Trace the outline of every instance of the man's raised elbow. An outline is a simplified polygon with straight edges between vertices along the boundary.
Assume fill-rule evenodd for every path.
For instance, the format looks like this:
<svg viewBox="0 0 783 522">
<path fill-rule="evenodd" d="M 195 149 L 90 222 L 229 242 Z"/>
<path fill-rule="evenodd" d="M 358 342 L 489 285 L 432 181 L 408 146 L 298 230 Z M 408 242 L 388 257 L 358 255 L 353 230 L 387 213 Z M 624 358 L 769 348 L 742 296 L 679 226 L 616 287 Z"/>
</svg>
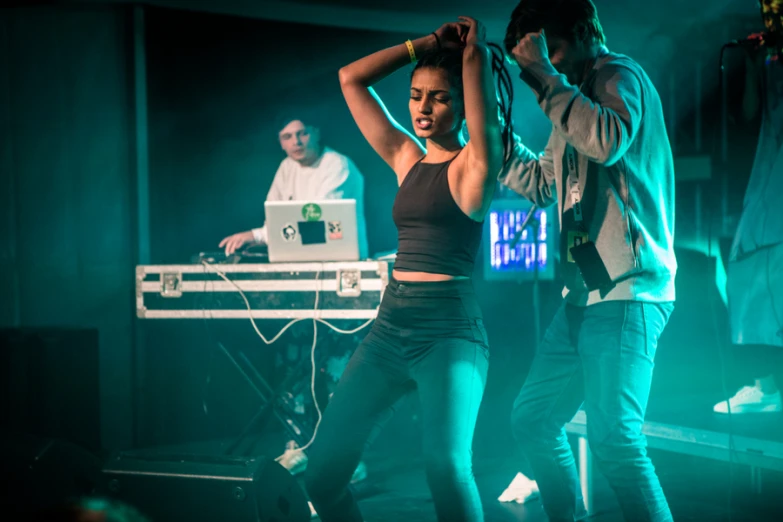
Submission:
<svg viewBox="0 0 783 522">
<path fill-rule="evenodd" d="M 619 147 L 615 146 L 608 146 L 601 149 L 591 158 L 593 162 L 606 167 L 610 167 L 618 162 L 622 157 L 625 151 L 621 151 Z"/>
</svg>

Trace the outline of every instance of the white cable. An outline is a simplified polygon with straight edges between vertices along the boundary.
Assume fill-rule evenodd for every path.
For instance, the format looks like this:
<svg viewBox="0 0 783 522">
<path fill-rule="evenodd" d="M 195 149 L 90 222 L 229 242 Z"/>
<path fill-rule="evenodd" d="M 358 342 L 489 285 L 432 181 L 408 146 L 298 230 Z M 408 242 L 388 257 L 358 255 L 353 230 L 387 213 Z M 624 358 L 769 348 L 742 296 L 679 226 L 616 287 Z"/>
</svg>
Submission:
<svg viewBox="0 0 783 522">
<path fill-rule="evenodd" d="M 319 286 L 317 284 L 320 272 L 317 270 L 315 279 L 316 283 L 315 288 L 315 302 L 313 318 L 313 343 L 311 349 L 311 395 L 317 412 L 318 418 L 311 439 L 303 446 L 298 450 L 302 452 L 310 446 L 314 441 L 322 419 L 322 413 L 317 398 L 315 388 L 316 369 L 315 352 L 317 341 L 317 328 L 318 320 L 317 315 L 319 299 Z"/>
<path fill-rule="evenodd" d="M 316 321 L 326 325 L 331 329 L 336 332 L 345 335 L 351 335 L 365 328 L 371 324 L 375 319 L 375 318 L 368 319 L 366 322 L 355 328 L 351 330 L 343 330 L 335 326 L 327 321 L 317 317 Z M 378 309 L 376 307 L 376 314 Z"/>
<path fill-rule="evenodd" d="M 365 328 L 373 322 L 374 318 L 368 320 L 352 330 L 343 330 L 322 319 L 317 316 L 320 293 L 319 281 L 320 271 L 316 271 L 315 302 L 313 313 L 313 342 L 310 355 L 311 363 L 311 394 L 318 415 L 318 419 L 311 438 L 305 445 L 297 449 L 302 452 L 309 447 L 313 442 L 315 438 L 322 419 L 322 413 L 316 396 L 315 385 L 316 372 L 315 351 L 317 343 L 317 325 L 319 322 L 326 325 L 331 329 L 343 335 L 351 335 Z M 221 278 L 235 287 L 242 298 L 250 314 L 249 318 L 255 331 L 265 344 L 270 345 L 278 340 L 284 332 L 294 324 L 301 321 L 305 320 L 305 318 L 293 319 L 287 324 L 270 340 L 266 339 L 257 326 L 255 319 L 252 315 L 252 308 L 242 289 L 232 280 L 227 277 L 223 272 L 206 261 L 202 259 L 202 264 L 213 271 Z"/>
<path fill-rule="evenodd" d="M 358 327 L 352 330 L 342 330 L 338 328 L 326 321 L 317 317 L 320 292 L 318 283 L 320 272 L 317 270 L 315 279 L 316 283 L 315 288 L 315 302 L 313 318 L 313 343 L 311 349 L 311 394 L 318 416 L 311 439 L 304 445 L 297 450 L 303 451 L 312 445 L 315 439 L 323 417 L 317 397 L 315 388 L 316 370 L 315 352 L 317 341 L 317 325 L 319 321 L 335 331 L 342 334 L 351 334 L 355 333 L 369 325 L 375 319 L 370 319 Z"/>
<path fill-rule="evenodd" d="M 202 259 L 202 264 L 212 270 L 221 278 L 235 287 L 243 300 L 250 314 L 249 318 L 255 331 L 265 344 L 270 345 L 277 341 L 286 330 L 296 323 L 307 319 L 303 318 L 293 319 L 288 323 L 270 340 L 266 339 L 259 329 L 252 314 L 252 308 L 244 293 L 238 285 L 234 281 L 230 279 L 221 271 Z"/>
<path fill-rule="evenodd" d="M 234 281 L 229 279 L 224 273 L 203 259 L 201 264 L 203 264 L 214 272 L 224 280 L 236 288 L 245 303 L 248 310 L 251 314 L 249 318 L 254 329 L 261 339 L 268 345 L 277 341 L 281 334 L 285 332 L 290 326 L 298 322 L 306 320 L 306 318 L 301 318 L 292 320 L 269 342 L 259 330 L 252 315 L 252 308 L 244 293 L 241 289 Z M 371 318 L 354 329 L 348 330 L 344 330 L 337 327 L 331 323 L 321 318 L 316 318 L 316 321 L 321 323 L 327 326 L 335 332 L 345 335 L 351 335 L 369 326 L 375 319 Z M 316 294 L 319 289 L 316 286 Z"/>
</svg>

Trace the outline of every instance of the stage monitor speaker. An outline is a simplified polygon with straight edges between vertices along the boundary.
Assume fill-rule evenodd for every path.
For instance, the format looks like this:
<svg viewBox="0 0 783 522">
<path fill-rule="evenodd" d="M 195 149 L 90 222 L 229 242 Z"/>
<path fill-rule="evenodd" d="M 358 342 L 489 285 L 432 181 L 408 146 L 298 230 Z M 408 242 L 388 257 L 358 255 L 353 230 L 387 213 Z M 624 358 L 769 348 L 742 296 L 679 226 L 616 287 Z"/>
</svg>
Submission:
<svg viewBox="0 0 783 522">
<path fill-rule="evenodd" d="M 113 455 L 104 465 L 101 486 L 103 494 L 129 504 L 156 521 L 221 522 L 303 522 L 310 520 L 310 512 L 304 493 L 289 472 L 273 460 L 263 457 L 243 458 L 125 452 Z"/>
</svg>

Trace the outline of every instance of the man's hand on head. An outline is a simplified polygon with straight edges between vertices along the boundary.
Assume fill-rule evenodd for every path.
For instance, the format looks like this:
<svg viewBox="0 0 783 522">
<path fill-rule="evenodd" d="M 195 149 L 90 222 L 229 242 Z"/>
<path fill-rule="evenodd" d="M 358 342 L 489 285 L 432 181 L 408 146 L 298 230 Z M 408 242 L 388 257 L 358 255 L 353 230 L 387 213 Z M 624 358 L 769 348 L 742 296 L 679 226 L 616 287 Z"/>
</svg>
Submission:
<svg viewBox="0 0 783 522">
<path fill-rule="evenodd" d="M 511 53 L 520 68 L 525 69 L 535 64 L 545 63 L 549 63 L 549 54 L 544 30 L 542 28 L 539 32 L 529 33 L 520 39 L 512 50 Z"/>
</svg>

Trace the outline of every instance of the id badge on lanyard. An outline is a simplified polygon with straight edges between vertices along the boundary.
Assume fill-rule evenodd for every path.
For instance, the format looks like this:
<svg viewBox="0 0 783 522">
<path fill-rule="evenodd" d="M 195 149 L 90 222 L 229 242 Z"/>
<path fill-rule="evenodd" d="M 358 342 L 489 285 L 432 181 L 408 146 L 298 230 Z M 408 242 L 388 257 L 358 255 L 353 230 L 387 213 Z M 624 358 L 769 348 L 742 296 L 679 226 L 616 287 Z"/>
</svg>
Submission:
<svg viewBox="0 0 783 522">
<path fill-rule="evenodd" d="M 575 262 L 570 251 L 571 248 L 588 242 L 589 238 L 584 225 L 581 204 L 581 196 L 579 188 L 576 159 L 576 154 L 574 149 L 570 144 L 566 146 L 566 155 L 568 170 L 567 184 L 569 196 L 574 214 L 575 228 L 567 232 L 567 245 L 566 249 L 568 262 Z"/>
</svg>

